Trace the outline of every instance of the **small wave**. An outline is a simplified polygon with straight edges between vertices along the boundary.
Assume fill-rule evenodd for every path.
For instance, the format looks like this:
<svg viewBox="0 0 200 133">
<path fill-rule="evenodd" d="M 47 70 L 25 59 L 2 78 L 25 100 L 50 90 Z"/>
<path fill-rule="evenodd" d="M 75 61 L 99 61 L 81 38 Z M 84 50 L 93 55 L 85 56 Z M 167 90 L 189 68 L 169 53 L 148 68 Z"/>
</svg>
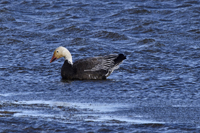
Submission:
<svg viewBox="0 0 200 133">
<path fill-rule="evenodd" d="M 187 32 L 193 33 L 200 34 L 200 30 L 198 29 L 192 29 Z"/>
<path fill-rule="evenodd" d="M 70 34 L 74 33 L 78 33 L 84 30 L 81 30 L 83 29 L 78 28 L 75 26 L 71 26 L 69 27 L 65 27 L 58 31 L 59 32 L 70 33 Z"/>
<path fill-rule="evenodd" d="M 88 40 L 84 38 L 75 38 L 71 41 L 71 45 L 80 46 L 84 46 L 88 44 Z"/>
<path fill-rule="evenodd" d="M 146 9 L 138 8 L 132 8 L 134 9 L 130 9 L 124 10 L 131 14 L 147 14 L 151 13 L 151 11 Z"/>
<path fill-rule="evenodd" d="M 142 40 L 139 40 L 138 44 L 147 44 L 155 42 L 155 39 L 148 38 L 150 39 L 146 38 Z"/>
<path fill-rule="evenodd" d="M 95 36 L 95 37 L 102 38 L 110 39 L 114 41 L 121 40 L 126 40 L 129 38 L 127 36 L 119 34 L 120 33 L 105 31 L 100 31 L 96 33 Z"/>
<path fill-rule="evenodd" d="M 22 44 L 23 44 L 25 43 L 21 40 L 13 38 L 10 38 L 3 40 L 4 44 L 19 44 L 17 43 Z"/>
</svg>

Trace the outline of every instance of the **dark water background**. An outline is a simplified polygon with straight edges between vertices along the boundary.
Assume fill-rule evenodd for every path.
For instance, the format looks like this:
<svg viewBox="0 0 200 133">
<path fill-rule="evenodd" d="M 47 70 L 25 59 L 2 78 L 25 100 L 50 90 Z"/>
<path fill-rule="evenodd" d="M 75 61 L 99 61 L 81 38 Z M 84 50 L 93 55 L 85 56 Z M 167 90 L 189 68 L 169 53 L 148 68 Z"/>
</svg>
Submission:
<svg viewBox="0 0 200 133">
<path fill-rule="evenodd" d="M 0 105 L 0 132 L 199 132 L 200 128 L 200 32 L 200 2 L 196 0 L 134 0 L 130 1 L 126 0 L 120 1 L 115 0 L 111 1 L 99 0 L 76 1 L 58 0 L 0 0 L 0 7 Z M 61 59 L 53 63 L 49 63 L 54 50 L 57 46 L 65 46 L 72 54 L 74 60 L 92 56 L 98 56 L 113 53 L 123 53 L 128 56 L 119 69 L 115 71 L 107 80 L 75 81 L 62 81 L 60 74 L 60 69 L 65 59 Z"/>
</svg>

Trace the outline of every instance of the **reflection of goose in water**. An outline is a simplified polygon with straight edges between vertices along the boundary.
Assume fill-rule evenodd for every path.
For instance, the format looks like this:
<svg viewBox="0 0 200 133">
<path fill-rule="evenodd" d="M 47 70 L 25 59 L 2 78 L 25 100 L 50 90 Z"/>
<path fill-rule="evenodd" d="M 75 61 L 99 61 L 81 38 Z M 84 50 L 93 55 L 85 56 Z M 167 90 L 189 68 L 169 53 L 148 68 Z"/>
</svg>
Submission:
<svg viewBox="0 0 200 133">
<path fill-rule="evenodd" d="M 71 53 L 65 48 L 61 46 L 55 50 L 51 60 L 50 59 L 50 63 L 62 57 L 66 58 L 65 59 L 65 61 L 62 67 L 61 71 L 61 75 L 63 79 L 106 79 L 114 70 L 118 68 L 119 64 L 121 64 L 124 59 L 127 57 L 122 54 L 112 54 L 104 56 L 94 57 L 82 59 L 78 60 L 73 63 Z"/>
</svg>

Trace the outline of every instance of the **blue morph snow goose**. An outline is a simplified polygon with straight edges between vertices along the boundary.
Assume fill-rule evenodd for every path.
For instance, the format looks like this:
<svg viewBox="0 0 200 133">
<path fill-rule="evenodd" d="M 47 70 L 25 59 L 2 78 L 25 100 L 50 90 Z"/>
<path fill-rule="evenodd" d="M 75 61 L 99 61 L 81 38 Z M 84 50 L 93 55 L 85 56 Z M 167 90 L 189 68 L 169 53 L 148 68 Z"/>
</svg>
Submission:
<svg viewBox="0 0 200 133">
<path fill-rule="evenodd" d="M 66 58 L 65 59 L 65 61 L 62 67 L 61 71 L 61 75 L 63 79 L 75 80 L 76 79 L 82 80 L 85 79 L 105 79 L 116 69 L 117 69 L 124 59 L 127 57 L 122 54 L 112 54 L 104 56 L 94 57 L 87 58 L 78 60 L 73 63 L 71 53 L 64 47 L 60 46 L 55 50 L 51 60 L 50 59 L 50 63 L 62 57 Z"/>
</svg>

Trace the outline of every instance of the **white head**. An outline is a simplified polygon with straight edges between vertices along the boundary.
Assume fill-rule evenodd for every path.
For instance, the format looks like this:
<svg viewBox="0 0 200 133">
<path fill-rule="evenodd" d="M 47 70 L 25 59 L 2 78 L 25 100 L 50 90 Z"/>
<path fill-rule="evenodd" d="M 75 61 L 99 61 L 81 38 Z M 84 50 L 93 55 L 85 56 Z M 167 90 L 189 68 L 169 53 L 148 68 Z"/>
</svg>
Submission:
<svg viewBox="0 0 200 133">
<path fill-rule="evenodd" d="M 71 53 L 64 47 L 60 46 L 61 47 L 56 48 L 56 50 L 55 50 L 51 60 L 50 59 L 50 63 L 62 57 L 64 57 L 66 61 L 67 59 L 69 63 L 72 64 L 73 64 L 72 59 Z"/>
</svg>

